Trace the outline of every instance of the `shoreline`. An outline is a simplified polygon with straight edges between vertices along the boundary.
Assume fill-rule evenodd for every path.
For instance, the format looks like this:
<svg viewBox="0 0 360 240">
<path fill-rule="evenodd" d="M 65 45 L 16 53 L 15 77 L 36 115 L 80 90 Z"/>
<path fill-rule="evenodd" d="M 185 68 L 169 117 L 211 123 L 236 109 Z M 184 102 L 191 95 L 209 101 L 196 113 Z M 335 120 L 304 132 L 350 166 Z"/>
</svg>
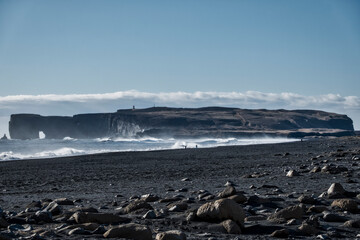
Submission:
<svg viewBox="0 0 360 240">
<path fill-rule="evenodd" d="M 252 199 L 256 196 L 270 202 L 256 206 L 247 201 L 239 204 L 245 211 L 247 216 L 260 219 L 255 221 L 250 219 L 244 222 L 243 233 L 238 236 L 250 239 L 267 239 L 271 233 L 267 229 L 287 229 L 294 238 L 299 235 L 298 227 L 313 214 L 304 212 L 303 217 L 294 225 L 274 224 L 265 219 L 277 209 L 283 209 L 300 203 L 297 199 L 303 194 L 311 196 L 325 207 L 334 214 L 343 215 L 350 219 L 359 219 L 360 213 L 345 213 L 329 206 L 333 200 L 319 196 L 335 182 L 340 183 L 347 192 L 359 193 L 360 161 L 355 159 L 360 158 L 360 137 L 343 137 L 331 139 L 319 139 L 311 141 L 235 146 L 222 146 L 211 148 L 164 150 L 137 152 L 121 152 L 42 159 L 28 159 L 24 161 L 0 161 L 0 170 L 3 174 L 0 178 L 0 208 L 20 214 L 33 201 L 43 202 L 48 199 L 68 198 L 74 203 L 71 207 L 61 206 L 63 215 L 75 206 L 92 207 L 103 213 L 119 214 L 118 207 L 126 206 L 147 193 L 160 199 L 149 203 L 157 214 L 164 210 L 168 213 L 150 220 L 141 218 L 150 209 L 139 209 L 123 216 L 130 218 L 131 222 L 144 225 L 151 229 L 154 238 L 157 232 L 177 229 L 185 233 L 188 239 L 207 239 L 211 237 L 222 239 L 236 236 L 214 230 L 211 225 L 219 223 L 201 220 L 187 221 L 187 216 L 205 203 L 215 201 L 219 193 L 224 190 L 226 183 L 233 183 L 236 193 L 244 195 L 247 200 Z M 31 227 L 45 231 L 51 231 L 58 236 L 73 239 L 84 238 L 94 239 L 103 238 L 102 234 L 78 235 L 69 235 L 68 231 L 58 231 L 54 229 L 62 223 L 60 216 L 54 215 L 53 222 L 45 225 L 36 223 Z M 318 233 L 334 238 L 326 229 L 330 226 L 343 234 L 345 239 L 356 238 L 356 229 L 342 227 L 342 223 L 325 222 L 320 213 L 320 227 L 316 227 Z M 170 205 L 186 203 L 186 209 L 175 211 L 169 211 Z M 255 233 L 251 230 L 255 223 L 265 233 Z M 291 170 L 297 171 L 299 176 L 287 177 L 286 174 Z M 335 172 L 321 171 L 326 166 L 331 167 Z M 198 198 L 203 193 L 209 194 L 207 199 Z M 178 199 L 173 202 L 161 202 L 173 198 Z M 310 172 L 316 167 L 320 167 L 319 172 Z M 310 208 L 311 204 L 304 203 L 304 208 Z M 66 224 L 75 224 L 67 219 Z M 0 235 L 5 230 L 0 228 Z M 304 235 L 300 238 L 313 237 Z M 105 228 L 111 227 L 106 223 Z M 353 197 L 354 201 L 360 201 Z"/>
<path fill-rule="evenodd" d="M 11 161 L 25 160 L 38 159 L 53 159 L 67 157 L 85 156 L 111 153 L 132 152 L 141 152 L 158 151 L 162 151 L 188 149 L 198 149 L 196 147 L 187 146 L 182 148 L 178 147 L 170 146 L 172 147 L 163 147 L 135 150 L 137 149 L 113 150 L 89 150 L 92 151 L 96 151 L 93 153 L 84 153 L 64 155 L 62 156 L 54 156 L 36 157 L 36 156 L 25 158 L 13 157 L 13 159 L 8 159 L 0 160 L 0 162 Z M 274 138 L 268 137 L 264 138 L 238 138 L 239 144 L 226 144 L 222 145 L 220 142 L 217 146 L 204 146 L 206 147 L 198 146 L 199 149 L 203 149 L 220 147 L 225 146 L 243 146 L 254 145 L 271 144 L 275 144 L 300 141 L 300 139 L 292 138 Z M 193 145 L 197 143 L 193 143 L 193 141 L 198 140 L 207 140 L 199 138 L 200 139 L 176 139 L 177 142 L 173 143 L 175 144 L 180 141 L 188 142 Z M 250 141 L 248 142 L 255 141 L 258 143 L 249 143 L 241 144 L 241 141 L 245 141 Z M 53 150 L 49 150 L 49 152 L 59 150 L 57 149 Z M 77 149 L 73 149 L 79 151 L 84 151 Z M 234 138 L 230 138 L 226 140 L 232 139 L 236 139 Z M 20 155 L 24 155 L 21 152 Z"/>
</svg>

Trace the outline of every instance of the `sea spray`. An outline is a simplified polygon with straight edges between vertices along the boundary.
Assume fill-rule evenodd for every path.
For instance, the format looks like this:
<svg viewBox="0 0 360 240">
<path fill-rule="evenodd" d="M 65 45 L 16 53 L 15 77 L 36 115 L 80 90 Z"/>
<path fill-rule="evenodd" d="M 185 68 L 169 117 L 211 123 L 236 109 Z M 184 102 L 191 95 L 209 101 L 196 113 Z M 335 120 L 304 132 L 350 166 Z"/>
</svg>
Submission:
<svg viewBox="0 0 360 240">
<path fill-rule="evenodd" d="M 277 143 L 294 141 L 298 141 L 297 139 L 279 138 L 206 138 L 184 139 L 165 138 L 143 137 L 139 138 L 125 137 L 86 139 L 75 139 L 66 137 L 63 139 L 45 139 L 23 140 L 16 140 L 0 141 L 0 161 L 4 161 L 37 158 L 46 158 L 70 156 L 109 152 L 128 151 L 146 151 L 155 150 L 201 148 L 223 146 Z"/>
</svg>

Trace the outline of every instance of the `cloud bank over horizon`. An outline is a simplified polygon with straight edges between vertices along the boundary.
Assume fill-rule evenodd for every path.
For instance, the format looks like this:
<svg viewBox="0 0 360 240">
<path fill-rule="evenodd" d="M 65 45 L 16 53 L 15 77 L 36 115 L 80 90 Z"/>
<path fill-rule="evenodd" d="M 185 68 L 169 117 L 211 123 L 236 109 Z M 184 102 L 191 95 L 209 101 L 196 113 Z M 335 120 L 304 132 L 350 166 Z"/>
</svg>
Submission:
<svg viewBox="0 0 360 240">
<path fill-rule="evenodd" d="M 150 102 L 166 104 L 174 104 L 178 105 L 195 104 L 204 101 L 209 101 L 213 103 L 224 104 L 237 104 L 241 105 L 245 104 L 256 105 L 264 103 L 268 103 L 283 104 L 287 106 L 299 107 L 314 106 L 322 107 L 331 105 L 342 106 L 346 108 L 360 108 L 360 98 L 356 96 L 342 96 L 338 94 L 330 94 L 315 96 L 306 96 L 290 92 L 276 93 L 265 93 L 256 91 L 236 92 L 203 92 L 199 91 L 195 92 L 162 92 L 158 93 L 144 92 L 133 90 L 128 91 L 122 91 L 110 93 L 94 94 L 66 94 L 62 95 L 58 94 L 32 95 L 13 95 L 0 97 L 0 107 L 6 107 L 17 103 L 28 102 L 32 102 L 35 104 L 39 104 L 55 102 L 73 102 L 84 103 L 82 102 L 121 100 L 146 100 Z"/>
<path fill-rule="evenodd" d="M 341 114 L 346 114 L 353 119 L 355 128 L 360 129 L 360 98 L 356 96 L 342 96 L 338 94 L 330 94 L 315 96 L 306 96 L 294 93 L 287 92 L 281 93 L 267 93 L 255 91 L 239 92 L 166 92 L 154 93 L 131 90 L 110 93 L 94 94 L 72 94 L 60 95 L 56 94 L 38 95 L 16 95 L 0 97 L 0 131 L 7 132 L 7 123 L 11 114 L 20 113 L 32 113 L 46 115 L 73 115 L 79 113 L 108 112 L 113 112 L 121 108 L 130 108 L 134 105 L 138 108 L 143 108 L 156 106 L 179 107 L 195 107 L 216 106 L 246 108 L 253 109 L 257 108 L 280 109 L 313 109 L 334 112 Z"/>
</svg>

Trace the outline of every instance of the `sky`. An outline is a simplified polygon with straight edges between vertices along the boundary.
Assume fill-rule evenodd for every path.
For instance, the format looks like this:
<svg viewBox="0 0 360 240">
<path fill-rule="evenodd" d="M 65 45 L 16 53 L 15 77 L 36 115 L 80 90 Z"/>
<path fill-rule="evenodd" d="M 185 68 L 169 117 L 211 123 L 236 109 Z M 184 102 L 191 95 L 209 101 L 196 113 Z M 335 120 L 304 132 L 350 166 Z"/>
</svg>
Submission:
<svg viewBox="0 0 360 240">
<path fill-rule="evenodd" d="M 120 108 L 128 108 L 133 106 L 148 107 L 155 105 L 185 107 L 213 105 L 253 108 L 317 109 L 346 114 L 352 118 L 356 128 L 360 130 L 360 0 L 304 0 L 300 1 L 274 0 L 179 1 L 93 0 L 20 0 L 14 1 L 0 0 L 0 134 L 6 131 L 10 113 L 31 112 L 46 115 L 68 115 L 86 112 L 110 112 Z"/>
</svg>

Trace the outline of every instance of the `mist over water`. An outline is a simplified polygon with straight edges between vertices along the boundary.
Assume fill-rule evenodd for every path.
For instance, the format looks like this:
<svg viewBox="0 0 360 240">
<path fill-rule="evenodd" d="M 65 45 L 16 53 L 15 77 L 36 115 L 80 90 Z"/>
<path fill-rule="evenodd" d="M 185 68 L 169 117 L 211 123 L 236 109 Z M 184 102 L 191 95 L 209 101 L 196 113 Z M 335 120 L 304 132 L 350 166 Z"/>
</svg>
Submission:
<svg viewBox="0 0 360 240">
<path fill-rule="evenodd" d="M 147 137 L 141 138 L 108 138 L 86 139 L 75 139 L 68 137 L 60 140 L 50 139 L 16 140 L 10 140 L 0 141 L 0 161 L 16 160 L 38 158 L 47 158 L 69 156 L 90 154 L 110 152 L 129 151 L 143 151 L 158 150 L 173 149 L 198 148 L 203 148 L 221 146 L 277 143 L 285 142 L 298 141 L 298 139 L 278 138 L 210 138 L 188 139 L 160 138 Z"/>
</svg>

